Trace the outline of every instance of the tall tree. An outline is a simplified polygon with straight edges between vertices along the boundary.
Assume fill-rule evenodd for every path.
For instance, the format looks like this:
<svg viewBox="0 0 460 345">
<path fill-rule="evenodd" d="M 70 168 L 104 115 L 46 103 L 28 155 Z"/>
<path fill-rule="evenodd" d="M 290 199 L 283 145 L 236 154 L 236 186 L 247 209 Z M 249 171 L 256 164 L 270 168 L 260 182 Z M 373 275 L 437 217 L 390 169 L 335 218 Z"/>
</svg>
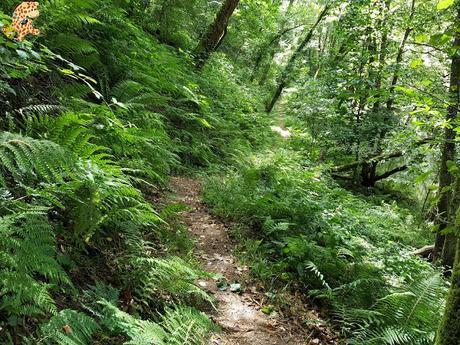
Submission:
<svg viewBox="0 0 460 345">
<path fill-rule="evenodd" d="M 211 24 L 199 43 L 195 50 L 196 67 L 200 70 L 205 64 L 210 55 L 216 50 L 220 43 L 226 32 L 229 20 L 237 6 L 240 0 L 225 0 L 216 17 L 213 23 Z"/>
<path fill-rule="evenodd" d="M 452 185 L 454 182 L 454 177 L 450 167 L 455 162 L 456 150 L 456 146 L 455 142 L 456 134 L 454 124 L 457 118 L 458 108 L 460 105 L 460 57 L 459 53 L 460 41 L 460 32 L 456 29 L 452 57 L 450 83 L 449 91 L 450 97 L 450 104 L 447 111 L 446 120 L 448 124 L 444 130 L 444 136 L 441 151 L 441 159 L 439 173 L 439 195 L 437 205 L 437 224 L 438 228 L 436 236 L 434 255 L 434 260 L 446 265 L 452 266 L 454 262 L 456 239 L 451 230 L 446 236 L 445 231 L 452 226 L 453 220 L 452 204 L 453 198 Z M 458 15 L 454 27 L 457 28 L 460 23 L 460 4 L 457 4 Z"/>
<path fill-rule="evenodd" d="M 259 50 L 258 54 L 256 58 L 253 72 L 251 76 L 251 81 L 253 81 L 260 69 L 265 55 L 269 56 L 265 64 L 262 68 L 261 76 L 259 81 L 259 85 L 263 85 L 266 80 L 268 74 L 274 58 L 276 54 L 279 49 L 281 40 L 284 34 L 294 29 L 292 28 L 286 28 L 291 11 L 294 4 L 295 0 L 290 0 L 286 10 L 280 24 L 278 32 L 274 36 L 270 41 L 263 45 Z"/>
<path fill-rule="evenodd" d="M 412 0 L 411 4 L 409 17 L 408 21 L 408 25 L 405 30 L 403 37 L 398 48 L 396 59 L 395 68 L 394 73 L 392 78 L 389 92 L 390 96 L 387 101 L 386 105 L 388 110 L 390 110 L 393 108 L 394 98 L 394 92 L 398 82 L 399 78 L 400 70 L 405 50 L 405 47 L 409 37 L 413 29 L 412 25 L 415 14 L 416 6 L 416 0 Z"/>
<path fill-rule="evenodd" d="M 321 22 L 326 16 L 330 8 L 330 4 L 327 4 L 320 13 L 316 21 L 313 25 L 308 32 L 289 59 L 286 66 L 281 74 L 277 87 L 271 99 L 266 106 L 266 110 L 269 114 L 271 112 L 274 106 L 280 97 L 283 91 L 288 84 L 289 79 L 294 68 L 297 60 L 305 48 L 311 40 L 316 29 Z"/>
<path fill-rule="evenodd" d="M 441 322 L 438 334 L 436 341 L 436 345 L 460 345 L 460 241 L 457 237 L 456 242 L 456 256 L 450 289 L 446 304 L 445 314 Z M 457 234 L 459 230 L 457 224 Z M 460 212 L 460 208 L 457 212 Z"/>
</svg>

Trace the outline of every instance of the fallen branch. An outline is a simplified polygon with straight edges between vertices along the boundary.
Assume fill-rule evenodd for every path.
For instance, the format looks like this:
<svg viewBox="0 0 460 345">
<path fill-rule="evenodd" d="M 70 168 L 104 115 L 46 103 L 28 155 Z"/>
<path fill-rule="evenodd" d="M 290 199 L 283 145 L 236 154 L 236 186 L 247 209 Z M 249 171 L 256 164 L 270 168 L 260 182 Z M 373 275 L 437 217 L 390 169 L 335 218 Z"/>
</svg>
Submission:
<svg viewBox="0 0 460 345">
<path fill-rule="evenodd" d="M 428 259 L 431 258 L 434 250 L 434 245 L 427 245 L 410 253 L 411 255 L 418 256 Z"/>
<path fill-rule="evenodd" d="M 382 174 L 382 175 L 377 176 L 374 178 L 374 182 L 376 182 L 389 177 L 399 172 L 400 172 L 404 171 L 408 169 L 408 167 L 407 165 L 403 165 L 405 166 L 398 167 Z"/>
<path fill-rule="evenodd" d="M 332 168 L 333 173 L 340 172 L 350 170 L 362 165 L 367 164 L 384 161 L 389 159 L 396 158 L 404 156 L 406 152 L 401 150 L 397 150 L 399 151 L 395 151 L 374 156 L 364 160 L 355 161 L 351 163 L 336 167 Z M 428 143 L 433 141 L 434 137 L 429 137 L 421 140 L 415 143 L 413 147 L 417 147 Z"/>
<path fill-rule="evenodd" d="M 332 168 L 333 172 L 339 172 L 343 171 L 350 170 L 364 164 L 369 164 L 374 162 L 378 162 L 393 158 L 401 157 L 405 154 L 404 153 L 403 151 L 394 151 L 394 152 L 383 154 L 369 158 L 368 160 L 364 160 L 356 161 L 351 163 L 336 167 Z"/>
</svg>

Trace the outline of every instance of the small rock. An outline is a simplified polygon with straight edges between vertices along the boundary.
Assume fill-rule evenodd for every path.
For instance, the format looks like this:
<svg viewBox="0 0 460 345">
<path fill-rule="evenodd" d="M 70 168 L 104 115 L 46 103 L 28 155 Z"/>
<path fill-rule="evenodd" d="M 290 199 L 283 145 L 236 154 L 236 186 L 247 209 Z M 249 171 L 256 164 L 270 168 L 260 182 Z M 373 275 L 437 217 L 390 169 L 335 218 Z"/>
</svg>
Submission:
<svg viewBox="0 0 460 345">
<path fill-rule="evenodd" d="M 241 291 L 241 284 L 237 283 L 235 283 L 230 285 L 230 291 L 236 293 Z"/>
</svg>

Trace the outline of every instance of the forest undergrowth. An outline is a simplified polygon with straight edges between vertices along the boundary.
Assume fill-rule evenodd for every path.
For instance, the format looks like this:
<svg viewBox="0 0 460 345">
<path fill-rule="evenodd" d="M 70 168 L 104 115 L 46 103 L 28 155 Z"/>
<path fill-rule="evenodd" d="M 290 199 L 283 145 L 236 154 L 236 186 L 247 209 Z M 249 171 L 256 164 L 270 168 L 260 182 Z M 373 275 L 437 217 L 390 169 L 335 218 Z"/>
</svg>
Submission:
<svg viewBox="0 0 460 345">
<path fill-rule="evenodd" d="M 0 338 L 0 344 L 203 345 L 218 328 L 206 313 L 215 301 L 197 282 L 215 277 L 200 266 L 194 255 L 194 243 L 180 222 L 184 204 L 160 205 L 172 176 L 195 175 L 203 178 L 203 199 L 215 216 L 232 224 L 239 257 L 264 286 L 269 304 L 267 315 L 282 307 L 282 293 L 302 294 L 313 309 L 319 310 L 345 345 L 459 345 L 460 337 L 454 323 L 459 304 L 455 278 L 449 285 L 450 276 L 458 277 L 456 254 L 460 171 L 457 156 L 460 77 L 458 1 L 451 0 L 430 1 L 370 0 L 357 1 L 181 0 L 130 1 L 120 0 L 45 0 L 35 3 L 41 14 L 12 15 L 19 1 L 5 0 L 0 5 Z M 40 33 L 33 31 L 23 40 L 10 36 L 15 24 L 40 28 Z M 432 243 L 426 260 L 413 252 Z M 283 129 L 275 128 L 283 118 Z"/>
</svg>

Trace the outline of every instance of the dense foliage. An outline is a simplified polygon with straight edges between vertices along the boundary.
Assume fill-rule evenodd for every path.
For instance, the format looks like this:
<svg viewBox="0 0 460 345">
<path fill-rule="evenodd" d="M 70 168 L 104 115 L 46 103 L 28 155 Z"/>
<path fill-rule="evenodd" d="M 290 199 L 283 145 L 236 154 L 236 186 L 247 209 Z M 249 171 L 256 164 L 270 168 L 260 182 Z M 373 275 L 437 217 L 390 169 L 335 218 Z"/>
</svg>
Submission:
<svg viewBox="0 0 460 345">
<path fill-rule="evenodd" d="M 197 284 L 198 278 L 211 276 L 192 259 L 193 245 L 178 221 L 181 205 L 165 205 L 160 201 L 171 175 L 205 173 L 204 199 L 213 213 L 236 224 L 235 236 L 252 271 L 266 286 L 275 305 L 278 290 L 302 291 L 312 306 L 320 309 L 346 344 L 420 344 L 457 345 L 460 253 L 455 260 L 459 225 L 460 177 L 458 150 L 460 91 L 460 4 L 453 0 L 333 0 L 329 1 L 283 0 L 161 0 L 147 1 L 105 0 L 42 0 L 39 17 L 32 22 L 43 34 L 19 41 L 0 34 L 0 344 L 204 344 L 217 328 L 203 311 L 214 302 Z M 0 3 L 0 23 L 5 30 L 19 1 L 9 0 Z M 429 261 L 414 255 L 415 249 L 436 243 Z M 448 307 L 444 308 L 452 268 L 454 277 Z"/>
</svg>

